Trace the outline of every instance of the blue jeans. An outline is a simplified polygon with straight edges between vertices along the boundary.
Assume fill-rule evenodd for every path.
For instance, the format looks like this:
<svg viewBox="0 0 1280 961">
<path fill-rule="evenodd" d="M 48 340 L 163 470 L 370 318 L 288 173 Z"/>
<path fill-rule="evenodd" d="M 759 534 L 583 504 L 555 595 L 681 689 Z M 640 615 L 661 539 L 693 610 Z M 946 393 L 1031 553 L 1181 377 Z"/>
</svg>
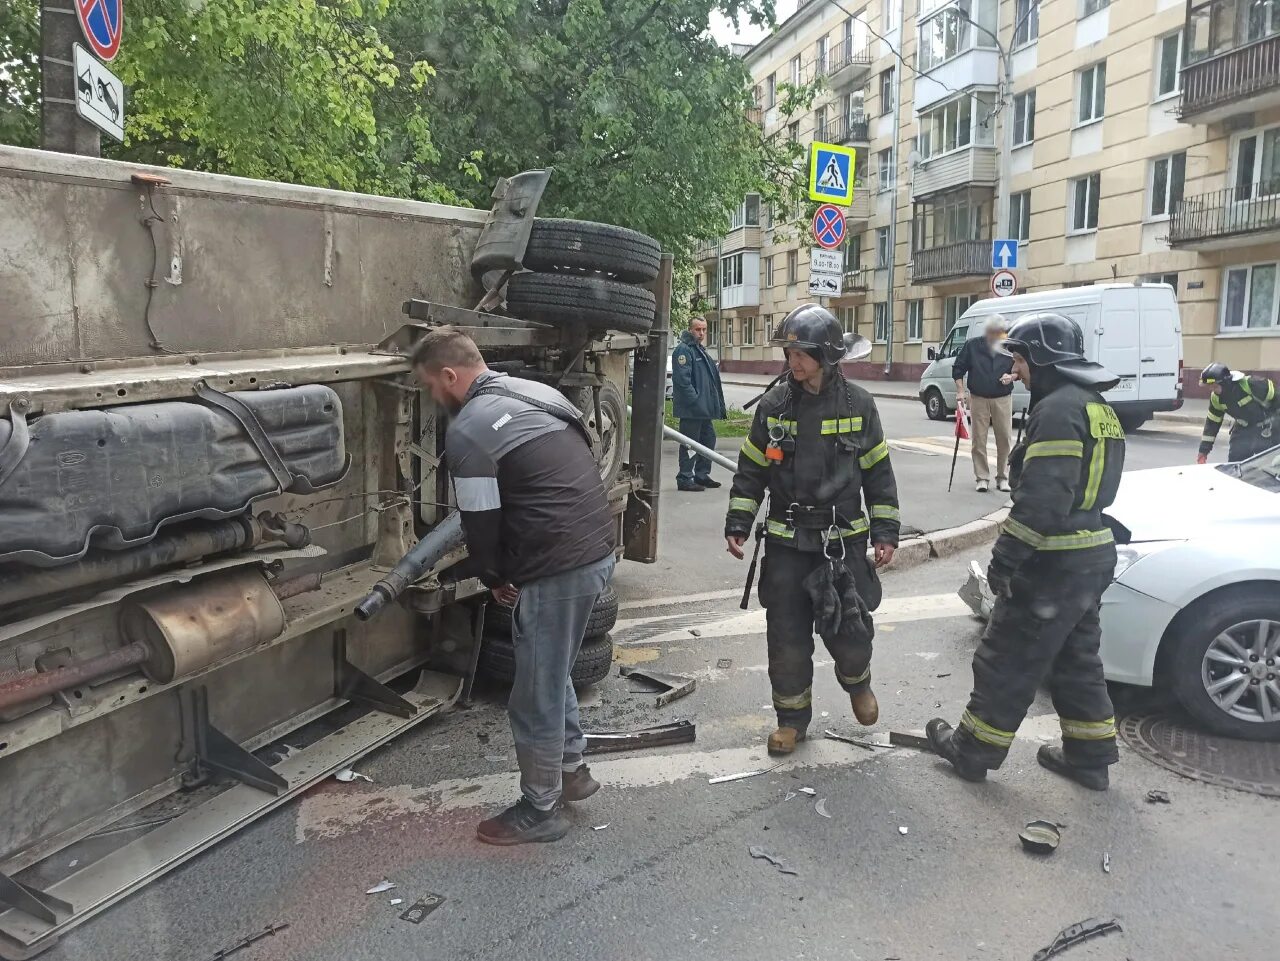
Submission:
<svg viewBox="0 0 1280 961">
<path fill-rule="evenodd" d="M 681 445 L 679 449 L 679 468 L 677 476 L 678 484 L 686 486 L 710 478 L 711 460 Z M 698 443 L 714 450 L 716 445 L 716 437 L 713 420 L 707 419 L 696 419 L 680 418 L 678 431 Z"/>
<path fill-rule="evenodd" d="M 521 773 L 521 792 L 537 808 L 548 811 L 559 801 L 563 772 L 577 770 L 587 743 L 580 726 L 579 710 L 570 674 L 583 641 L 588 620 L 599 595 L 612 576 L 615 560 L 612 553 L 599 561 L 522 584 L 511 622 L 516 675 L 507 707 Z"/>
</svg>

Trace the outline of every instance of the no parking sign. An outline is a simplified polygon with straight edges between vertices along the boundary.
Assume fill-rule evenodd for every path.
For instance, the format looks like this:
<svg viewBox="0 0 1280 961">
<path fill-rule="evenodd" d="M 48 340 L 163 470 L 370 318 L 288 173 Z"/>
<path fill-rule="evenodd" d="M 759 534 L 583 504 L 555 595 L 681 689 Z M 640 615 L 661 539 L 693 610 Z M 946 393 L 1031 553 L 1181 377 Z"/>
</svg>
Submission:
<svg viewBox="0 0 1280 961">
<path fill-rule="evenodd" d="M 89 47 L 95 55 L 104 61 L 111 61 L 119 52 L 122 35 L 123 21 L 123 0 L 74 0 L 77 16 Z"/>
</svg>

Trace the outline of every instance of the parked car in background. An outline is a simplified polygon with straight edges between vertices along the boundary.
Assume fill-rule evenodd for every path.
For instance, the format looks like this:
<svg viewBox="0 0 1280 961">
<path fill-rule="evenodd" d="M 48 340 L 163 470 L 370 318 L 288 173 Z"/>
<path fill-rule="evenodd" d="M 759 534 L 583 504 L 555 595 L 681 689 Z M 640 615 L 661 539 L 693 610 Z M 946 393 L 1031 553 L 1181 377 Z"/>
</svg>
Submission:
<svg viewBox="0 0 1280 961">
<path fill-rule="evenodd" d="M 929 348 L 930 364 L 919 381 L 919 396 L 930 419 L 944 420 L 955 410 L 956 392 L 952 371 L 955 357 L 968 339 L 982 333 L 982 321 L 998 313 L 1011 323 L 1026 313 L 1056 311 L 1076 321 L 1084 332 L 1086 357 L 1101 363 L 1121 378 L 1120 383 L 1105 395 L 1127 432 L 1138 429 L 1157 411 L 1176 410 L 1182 406 L 1182 372 L 1183 360 L 1180 317 L 1175 292 L 1168 284 L 1127 284 L 1112 283 L 979 300 L 964 312 L 938 348 Z M 1013 394 L 1015 413 L 1029 407 L 1029 393 L 1018 383 Z"/>
<path fill-rule="evenodd" d="M 1102 656 L 1108 681 L 1170 689 L 1189 714 L 1213 732 L 1250 740 L 1280 740 L 1280 450 L 1279 446 L 1240 463 L 1176 467 L 1125 473 L 1109 515 L 1130 531 L 1130 542 L 1119 546 L 1115 579 L 1102 598 Z M 976 565 L 960 594 L 980 616 L 989 616 L 991 596 Z"/>
</svg>

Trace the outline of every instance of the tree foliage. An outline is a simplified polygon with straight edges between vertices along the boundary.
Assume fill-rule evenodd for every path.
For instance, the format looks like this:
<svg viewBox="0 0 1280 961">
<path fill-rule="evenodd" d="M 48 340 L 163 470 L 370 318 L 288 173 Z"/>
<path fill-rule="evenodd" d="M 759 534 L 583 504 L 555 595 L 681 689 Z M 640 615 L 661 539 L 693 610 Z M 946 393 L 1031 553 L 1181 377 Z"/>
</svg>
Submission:
<svg viewBox="0 0 1280 961">
<path fill-rule="evenodd" d="M 40 50 L 39 9 L 37 0 L 3 0 L 0 4 L 0 142 L 34 147 L 39 141 L 39 56 Z"/>
</svg>

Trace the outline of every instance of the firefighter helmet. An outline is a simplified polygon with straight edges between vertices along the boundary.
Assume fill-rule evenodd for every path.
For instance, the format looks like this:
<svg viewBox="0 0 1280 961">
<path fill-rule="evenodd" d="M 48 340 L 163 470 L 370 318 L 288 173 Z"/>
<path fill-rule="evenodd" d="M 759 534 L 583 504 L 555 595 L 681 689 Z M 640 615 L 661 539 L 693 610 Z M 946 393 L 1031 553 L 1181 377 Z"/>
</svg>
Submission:
<svg viewBox="0 0 1280 961">
<path fill-rule="evenodd" d="M 1213 385 L 1234 379 L 1231 371 L 1226 364 L 1219 362 L 1213 362 L 1204 368 L 1200 377 L 1200 383 L 1204 385 Z"/>
<path fill-rule="evenodd" d="M 806 304 L 792 310 L 778 326 L 771 340 L 772 345 L 784 349 L 797 348 L 805 351 L 825 365 L 836 365 L 843 361 L 861 359 L 869 354 L 871 346 L 865 337 L 857 334 L 845 334 L 835 316 L 827 309 L 815 304 Z"/>
<path fill-rule="evenodd" d="M 1052 367 L 1068 380 L 1093 390 L 1106 391 L 1117 385 L 1120 379 L 1098 363 L 1086 359 L 1084 352 L 1084 338 L 1081 328 L 1076 322 L 1062 314 L 1054 312 L 1038 312 L 1019 318 L 1009 327 L 1008 336 L 996 347 L 1000 352 L 1022 356 L 1032 367 Z"/>
</svg>

